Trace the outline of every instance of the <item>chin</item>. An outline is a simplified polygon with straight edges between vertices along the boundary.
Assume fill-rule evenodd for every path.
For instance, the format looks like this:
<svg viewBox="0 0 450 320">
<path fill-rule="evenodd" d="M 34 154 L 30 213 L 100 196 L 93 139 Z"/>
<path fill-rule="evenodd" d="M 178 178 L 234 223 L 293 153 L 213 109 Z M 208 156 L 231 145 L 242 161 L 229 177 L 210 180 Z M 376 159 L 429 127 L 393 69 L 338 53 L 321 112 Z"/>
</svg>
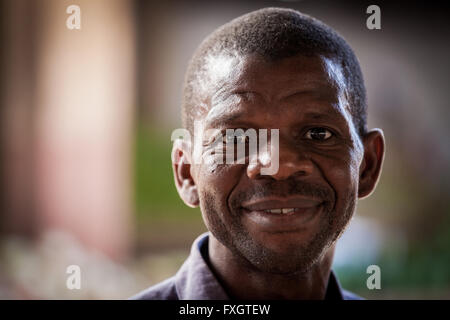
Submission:
<svg viewBox="0 0 450 320">
<path fill-rule="evenodd" d="M 318 263 L 319 263 L 330 245 L 331 241 L 319 234 L 306 244 L 291 244 L 282 246 L 266 245 L 248 239 L 240 243 L 237 249 L 250 263 L 255 268 L 263 272 L 286 275 L 289 274 L 301 274 L 306 273 Z"/>
<path fill-rule="evenodd" d="M 320 255 L 314 257 L 307 254 L 299 255 L 294 258 L 293 259 L 292 255 L 288 256 L 280 256 L 278 255 L 266 256 L 265 259 L 259 259 L 254 262 L 255 267 L 260 271 L 274 274 L 285 275 L 304 274 L 311 270 L 316 263 L 318 262 Z"/>
</svg>

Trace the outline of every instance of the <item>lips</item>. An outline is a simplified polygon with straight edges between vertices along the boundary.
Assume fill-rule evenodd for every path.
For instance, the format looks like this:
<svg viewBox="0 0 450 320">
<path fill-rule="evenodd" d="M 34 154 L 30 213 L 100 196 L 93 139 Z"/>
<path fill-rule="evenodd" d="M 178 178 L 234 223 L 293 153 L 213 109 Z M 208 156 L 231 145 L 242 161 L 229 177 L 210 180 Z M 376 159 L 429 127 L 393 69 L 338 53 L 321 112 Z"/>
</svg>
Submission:
<svg viewBox="0 0 450 320">
<path fill-rule="evenodd" d="M 323 201 L 318 199 L 299 197 L 293 197 L 289 198 L 267 198 L 244 202 L 242 205 L 244 215 L 244 219 L 254 224 L 267 231 L 282 232 L 297 231 L 306 227 L 318 215 L 322 212 Z"/>
<path fill-rule="evenodd" d="M 303 209 L 314 207 L 320 205 L 322 201 L 310 198 L 296 197 L 294 198 L 281 199 L 273 198 L 271 199 L 269 198 L 246 202 L 242 204 L 242 207 L 250 211 L 264 211 L 268 213 L 281 214 L 287 214 L 297 212 Z"/>
<path fill-rule="evenodd" d="M 280 209 L 272 209 L 264 210 L 265 212 L 275 214 L 287 214 L 292 213 L 298 210 L 298 208 L 282 208 Z"/>
</svg>

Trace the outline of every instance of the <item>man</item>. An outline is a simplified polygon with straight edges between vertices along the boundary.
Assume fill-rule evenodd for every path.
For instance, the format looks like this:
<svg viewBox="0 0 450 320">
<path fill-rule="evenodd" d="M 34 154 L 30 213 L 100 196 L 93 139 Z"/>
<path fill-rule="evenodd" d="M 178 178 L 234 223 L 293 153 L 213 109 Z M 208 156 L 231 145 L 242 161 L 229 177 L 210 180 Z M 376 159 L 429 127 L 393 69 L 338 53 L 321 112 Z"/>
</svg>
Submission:
<svg viewBox="0 0 450 320">
<path fill-rule="evenodd" d="M 136 295 L 135 299 L 358 299 L 356 295 L 342 290 L 331 268 L 335 245 L 354 213 L 357 199 L 368 196 L 374 189 L 380 173 L 384 152 L 384 138 L 381 129 L 366 130 L 366 100 L 364 83 L 357 59 L 345 40 L 329 27 L 318 21 L 294 10 L 267 8 L 244 15 L 219 28 L 200 45 L 189 65 L 184 86 L 183 125 L 190 131 L 200 135 L 200 143 L 174 143 L 172 158 L 176 186 L 182 200 L 190 207 L 199 207 L 209 232 L 195 240 L 189 257 L 175 276 Z M 210 161 L 214 154 L 211 150 L 213 143 L 206 133 L 211 130 L 239 129 L 278 129 L 278 159 L 259 152 L 256 160 L 250 152 L 244 164 Z M 278 169 L 266 175 L 262 172 L 274 161 L 278 161 Z"/>
</svg>

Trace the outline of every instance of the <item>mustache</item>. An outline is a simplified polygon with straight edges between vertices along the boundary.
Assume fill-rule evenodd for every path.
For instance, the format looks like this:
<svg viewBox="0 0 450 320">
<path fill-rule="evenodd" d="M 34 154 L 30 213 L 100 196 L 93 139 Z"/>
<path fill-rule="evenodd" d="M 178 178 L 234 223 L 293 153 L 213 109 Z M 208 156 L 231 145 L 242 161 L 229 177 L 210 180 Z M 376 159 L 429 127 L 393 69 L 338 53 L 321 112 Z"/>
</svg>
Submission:
<svg viewBox="0 0 450 320">
<path fill-rule="evenodd" d="M 258 184 L 246 189 L 245 192 L 240 192 L 232 199 L 230 204 L 234 208 L 239 208 L 243 202 L 250 201 L 262 198 L 273 197 L 290 197 L 301 196 L 310 198 L 319 199 L 328 204 L 334 203 L 335 197 L 334 192 L 328 188 L 321 185 L 311 183 L 303 181 L 299 181 L 294 179 L 289 179 L 282 181 L 268 181 L 263 184 Z"/>
</svg>

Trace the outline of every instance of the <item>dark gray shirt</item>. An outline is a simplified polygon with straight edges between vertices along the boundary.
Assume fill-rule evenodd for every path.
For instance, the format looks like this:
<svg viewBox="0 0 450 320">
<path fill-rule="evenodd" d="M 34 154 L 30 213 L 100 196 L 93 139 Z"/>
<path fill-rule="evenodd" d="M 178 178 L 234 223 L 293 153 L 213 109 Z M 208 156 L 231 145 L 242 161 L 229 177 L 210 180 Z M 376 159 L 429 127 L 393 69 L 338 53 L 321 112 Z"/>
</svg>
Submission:
<svg viewBox="0 0 450 320">
<path fill-rule="evenodd" d="M 189 256 L 177 273 L 172 277 L 141 292 L 130 298 L 140 300 L 228 300 L 230 299 L 224 289 L 215 276 L 207 263 L 208 251 L 208 232 L 198 237 L 194 242 Z M 333 271 L 331 271 L 328 283 L 325 300 L 357 300 L 362 298 L 352 293 L 342 289 Z"/>
</svg>

